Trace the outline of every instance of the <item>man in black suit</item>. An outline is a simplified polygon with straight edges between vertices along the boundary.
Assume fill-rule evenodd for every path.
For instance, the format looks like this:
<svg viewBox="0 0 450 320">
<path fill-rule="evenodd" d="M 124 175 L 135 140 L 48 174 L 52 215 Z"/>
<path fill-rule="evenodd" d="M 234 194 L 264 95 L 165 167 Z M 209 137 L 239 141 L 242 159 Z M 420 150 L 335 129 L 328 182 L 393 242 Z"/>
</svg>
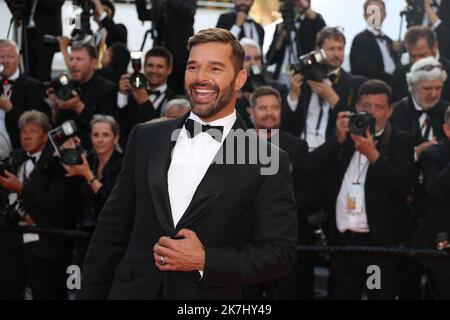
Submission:
<svg viewBox="0 0 450 320">
<path fill-rule="evenodd" d="M 257 42 L 261 48 L 263 47 L 264 35 L 264 30 L 262 26 L 251 18 L 249 16 L 249 12 L 253 6 L 254 0 L 234 0 L 235 6 L 235 10 L 231 12 L 221 14 L 219 17 L 216 28 L 223 28 L 229 30 L 239 40 L 245 37 L 253 40 Z"/>
<path fill-rule="evenodd" d="M 365 76 L 370 79 L 379 79 L 389 83 L 392 75 L 396 67 L 399 63 L 399 55 L 401 51 L 401 44 L 397 42 L 393 42 L 389 37 L 382 32 L 382 24 L 386 16 L 385 5 L 384 0 L 366 0 L 364 4 L 364 17 L 367 23 L 367 29 L 356 35 L 353 41 L 350 53 L 350 62 L 352 74 Z"/>
<path fill-rule="evenodd" d="M 31 287 L 33 299 L 67 299 L 67 289 L 65 284 L 68 250 L 66 241 L 48 235 L 16 232 L 3 232 L 13 230 L 17 225 L 51 229 L 63 228 L 67 217 L 66 212 L 74 191 L 72 182 L 65 176 L 65 172 L 58 159 L 53 158 L 53 149 L 49 143 L 47 134 L 51 127 L 48 117 L 39 111 L 32 110 L 24 112 L 19 119 L 18 123 L 22 148 L 12 152 L 10 157 L 17 165 L 17 172 L 6 171 L 0 178 L 0 186 L 8 191 L 6 201 L 2 206 L 9 205 L 14 206 L 20 203 L 14 219 L 7 220 L 2 216 L 2 226 L 7 229 L 0 232 L 0 258 L 2 262 L 0 266 L 0 299 L 24 299 L 24 289 L 27 285 Z"/>
<path fill-rule="evenodd" d="M 115 6 L 111 1 L 107 0 L 92 0 L 94 7 L 94 15 L 99 26 L 98 34 L 103 28 L 106 33 L 105 42 L 108 47 L 115 43 L 123 43 L 126 47 L 127 43 L 127 31 L 126 26 L 120 23 L 116 24 L 113 19 L 115 12 Z"/>
<path fill-rule="evenodd" d="M 417 60 L 428 57 L 436 57 L 449 75 L 450 73 L 450 61 L 442 56 L 439 49 L 439 43 L 437 42 L 436 35 L 430 28 L 422 26 L 413 26 L 406 32 L 404 41 L 409 57 L 409 64 L 405 65 L 401 65 L 397 67 L 392 77 L 391 82 L 393 93 L 393 101 L 395 102 L 400 100 L 409 94 L 406 78 L 406 74 L 410 71 L 411 67 Z M 450 80 L 448 77 L 442 90 L 442 98 L 445 100 L 450 101 Z"/>
<path fill-rule="evenodd" d="M 5 68 L 0 74 L 1 79 L 0 90 L 0 156 L 4 158 L 9 155 L 9 152 L 20 147 L 19 130 L 17 122 L 21 114 L 26 110 L 37 109 L 47 114 L 51 113 L 49 107 L 44 98 L 45 93 L 42 84 L 19 71 L 19 67 L 20 57 L 17 45 L 13 41 L 9 40 L 0 39 L 0 63 Z"/>
<path fill-rule="evenodd" d="M 385 245 L 390 246 L 400 244 L 408 239 L 411 220 L 406 204 L 406 197 L 416 181 L 415 168 L 413 157 L 413 139 L 409 134 L 402 132 L 390 124 L 388 120 L 393 110 L 390 101 L 390 87 L 383 82 L 378 80 L 369 80 L 360 87 L 360 99 L 356 106 L 356 110 L 369 112 L 375 118 L 374 135 L 368 127 L 363 133 L 350 132 L 349 113 L 344 111 L 338 115 L 336 127 L 336 136 L 311 153 L 308 160 L 307 171 L 320 172 L 330 168 L 334 169 L 333 189 L 330 204 L 330 229 L 333 242 L 338 245 Z M 368 298 L 394 299 L 397 293 L 397 265 L 393 259 L 382 257 L 336 255 L 331 258 L 331 285 L 333 299 L 360 299 L 363 287 L 368 277 L 367 268 L 371 265 L 377 265 L 381 271 L 381 290 L 368 290 Z"/>
<path fill-rule="evenodd" d="M 324 72 L 328 77 L 321 82 L 314 81 L 310 79 L 306 79 L 299 73 L 290 76 L 290 88 L 282 115 L 281 129 L 293 134 L 306 140 L 310 149 L 313 150 L 322 144 L 334 132 L 337 113 L 348 109 L 352 102 L 353 95 L 351 75 L 344 71 L 341 67 L 344 60 L 344 51 L 346 40 L 340 28 L 325 27 L 318 33 L 316 41 L 316 49 L 325 51 L 326 57 L 322 65 Z"/>
<path fill-rule="evenodd" d="M 426 190 L 427 194 L 430 198 L 431 202 L 430 208 L 426 216 L 421 222 L 415 236 L 415 244 L 429 248 L 435 248 L 448 250 L 448 236 L 450 233 L 450 221 L 449 217 L 450 207 L 450 113 L 450 106 L 446 112 L 443 127 L 446 138 L 438 144 L 431 146 L 423 152 L 421 159 Z M 418 259 L 427 267 L 428 279 L 434 297 L 432 298 L 450 300 L 450 262 L 444 259 L 440 260 L 426 259 Z M 446 239 L 447 243 L 442 243 L 442 247 L 438 246 L 440 241 L 444 242 Z M 438 240 L 439 234 L 443 235 L 442 239 Z"/>
<path fill-rule="evenodd" d="M 101 213 L 83 269 L 82 288 L 79 299 L 238 299 L 242 297 L 242 289 L 245 284 L 258 283 L 282 276 L 291 268 L 296 256 L 296 213 L 287 154 L 250 133 L 245 133 L 245 125 L 237 116 L 234 108 L 238 91 L 245 84 L 246 72 L 243 68 L 244 51 L 231 32 L 221 29 L 204 29 L 190 39 L 188 46 L 190 50 L 185 85 L 193 112 L 184 117 L 153 124 L 138 125 L 130 136 L 122 169 L 115 188 Z M 249 164 L 247 158 L 256 156 L 248 149 L 249 145 L 235 149 L 234 142 L 241 133 L 273 151 L 272 155 L 279 155 L 279 167 L 273 172 L 263 172 L 259 159 Z M 234 162 L 237 156 L 241 164 Z"/>
<path fill-rule="evenodd" d="M 298 242 L 302 244 L 314 244 L 311 240 L 312 231 L 308 224 L 303 207 L 304 203 L 302 198 L 307 185 L 304 171 L 304 163 L 308 155 L 308 147 L 305 141 L 295 136 L 283 131 L 279 130 L 281 119 L 281 97 L 279 92 L 274 88 L 267 86 L 261 86 L 253 92 L 251 99 L 250 114 L 255 127 L 256 133 L 261 137 L 270 141 L 288 153 L 291 164 L 291 173 L 293 180 L 294 189 L 298 207 Z M 298 258 L 293 268 L 288 275 L 272 282 L 275 288 L 275 295 L 277 299 L 314 299 L 313 288 L 313 261 L 310 255 L 301 254 Z"/>
<path fill-rule="evenodd" d="M 129 134 L 136 124 L 145 122 L 160 117 L 162 106 L 168 101 L 176 97 L 176 93 L 167 85 L 168 78 L 172 72 L 173 68 L 173 59 L 171 53 L 166 48 L 160 47 L 154 47 L 145 54 L 144 61 L 144 72 L 147 82 L 145 87 L 139 88 L 133 87 L 130 82 L 130 74 L 123 74 L 119 83 L 119 90 L 117 98 L 117 106 L 119 107 L 118 118 L 121 128 L 121 145 L 125 147 Z"/>
<path fill-rule="evenodd" d="M 173 71 L 168 81 L 170 87 L 179 94 L 184 94 L 184 72 L 186 68 L 186 64 L 188 53 L 186 46 L 187 41 L 193 34 L 194 17 L 197 9 L 197 0 L 176 0 L 154 1 L 151 10 L 145 9 L 145 0 L 136 1 L 138 12 L 141 12 L 140 19 L 151 20 L 154 25 L 156 30 L 156 39 L 154 39 L 154 46 L 166 47 L 173 54 Z"/>
<path fill-rule="evenodd" d="M 282 82 L 289 86 L 288 76 L 291 70 L 291 64 L 296 62 L 301 55 L 311 52 L 315 47 L 316 34 L 325 26 L 325 22 L 322 16 L 311 9 L 310 0 L 296 0 L 295 2 L 293 27 L 283 22 L 277 25 L 275 31 L 271 45 L 266 55 L 266 61 L 269 66 L 275 65 L 274 78 Z M 295 30 L 290 30 L 291 27 Z"/>
<path fill-rule="evenodd" d="M 73 120 L 78 128 L 78 133 L 84 147 L 88 149 L 90 145 L 89 130 L 90 122 L 94 114 L 102 114 L 115 116 L 117 89 L 116 85 L 109 81 L 98 76 L 95 72 L 98 57 L 96 48 L 92 45 L 88 43 L 74 43 L 70 55 L 69 69 L 72 77 L 71 84 L 75 89 L 72 93 L 68 100 L 63 100 L 55 95 L 55 91 L 49 90 L 49 98 L 52 105 L 52 113 L 53 121 L 58 125 L 68 120 Z"/>
<path fill-rule="evenodd" d="M 425 26 L 432 28 L 432 30 L 436 32 L 437 36 L 440 46 L 440 52 L 446 59 L 450 59 L 450 2 L 447 0 L 424 0 L 424 15 L 422 23 Z"/>
<path fill-rule="evenodd" d="M 52 62 L 54 53 L 59 49 L 55 46 L 50 46 L 45 44 L 43 40 L 46 34 L 57 36 L 62 35 L 61 12 L 61 8 L 65 0 L 34 0 L 32 1 L 25 1 L 25 7 L 22 8 L 23 16 L 21 23 L 24 31 L 22 35 L 24 37 L 22 47 L 26 68 L 28 75 L 41 81 L 46 81 L 50 80 Z M 14 6 L 15 1 L 6 1 L 10 8 Z"/>
</svg>

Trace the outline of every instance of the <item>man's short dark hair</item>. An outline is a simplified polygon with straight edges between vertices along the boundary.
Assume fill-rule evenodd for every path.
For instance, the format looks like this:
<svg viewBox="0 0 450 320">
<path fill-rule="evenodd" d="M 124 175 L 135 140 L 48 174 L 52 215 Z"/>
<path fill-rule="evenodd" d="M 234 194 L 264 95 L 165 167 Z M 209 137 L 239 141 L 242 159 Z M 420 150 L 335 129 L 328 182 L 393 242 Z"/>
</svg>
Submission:
<svg viewBox="0 0 450 320">
<path fill-rule="evenodd" d="M 236 73 L 243 69 L 244 62 L 245 56 L 245 52 L 243 48 L 239 42 L 231 32 L 227 30 L 219 28 L 208 28 L 200 31 L 194 35 L 189 39 L 187 47 L 189 51 L 196 45 L 201 44 L 213 42 L 218 42 L 228 44 L 232 47 L 232 58 L 234 62 L 233 64 L 235 68 Z"/>
<path fill-rule="evenodd" d="M 417 44 L 417 42 L 421 39 L 425 39 L 430 49 L 434 46 L 437 40 L 436 39 L 436 35 L 434 31 L 429 28 L 425 26 L 413 26 L 406 32 L 404 40 L 407 47 Z"/>
<path fill-rule="evenodd" d="M 382 5 L 385 12 L 386 8 L 385 3 L 383 0 L 366 0 L 364 3 L 364 13 L 366 13 L 369 6 L 372 2 L 378 3 Z"/>
<path fill-rule="evenodd" d="M 346 41 L 345 34 L 344 36 L 343 29 L 340 27 L 327 27 L 327 26 L 322 28 L 319 32 L 316 37 L 316 46 L 320 48 L 322 48 L 323 45 L 326 39 L 333 39 L 338 41 L 342 41 L 345 45 Z"/>
<path fill-rule="evenodd" d="M 98 52 L 96 47 L 89 42 L 77 41 L 78 42 L 74 42 L 71 46 L 71 50 L 73 51 L 76 50 L 80 50 L 85 49 L 91 59 L 98 59 Z"/>
<path fill-rule="evenodd" d="M 260 86 L 255 90 L 251 96 L 250 101 L 250 106 L 253 107 L 256 105 L 256 102 L 259 97 L 266 96 L 275 96 L 277 99 L 281 108 L 281 98 L 280 94 L 278 90 L 272 87 L 268 86 Z"/>
<path fill-rule="evenodd" d="M 375 79 L 371 79 L 373 80 L 368 80 L 362 84 L 359 90 L 358 97 L 361 97 L 362 95 L 375 94 L 384 94 L 387 96 L 389 104 L 391 104 L 392 91 L 390 86 L 383 81 Z"/>
<path fill-rule="evenodd" d="M 171 52 L 167 49 L 163 47 L 155 47 L 151 49 L 145 54 L 144 64 L 145 63 L 146 63 L 148 58 L 151 57 L 160 57 L 165 59 L 168 66 L 168 67 L 172 67 L 173 63 L 173 56 Z"/>
</svg>

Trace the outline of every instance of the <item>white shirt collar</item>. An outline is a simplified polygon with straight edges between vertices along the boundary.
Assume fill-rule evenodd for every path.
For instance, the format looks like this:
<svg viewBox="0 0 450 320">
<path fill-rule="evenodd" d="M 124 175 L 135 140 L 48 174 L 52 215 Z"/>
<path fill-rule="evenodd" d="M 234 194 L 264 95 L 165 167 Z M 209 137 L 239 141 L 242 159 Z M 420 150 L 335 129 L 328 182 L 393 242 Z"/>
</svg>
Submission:
<svg viewBox="0 0 450 320">
<path fill-rule="evenodd" d="M 167 83 L 166 83 L 162 85 L 155 88 L 156 89 L 151 88 L 152 91 L 158 91 L 156 90 L 160 91 L 161 94 L 165 92 L 166 91 L 168 87 Z"/>
<path fill-rule="evenodd" d="M 16 81 L 19 77 L 20 75 L 19 68 L 17 68 L 17 69 L 13 75 L 8 78 L 10 80 Z"/>
<path fill-rule="evenodd" d="M 33 154 L 30 154 L 28 151 L 26 154 L 31 157 L 34 157 L 36 160 L 36 164 L 37 162 L 40 158 L 42 153 L 42 149 L 41 151 L 39 151 Z"/>
<path fill-rule="evenodd" d="M 414 97 L 414 96 L 411 95 L 412 100 L 413 102 L 414 108 L 418 111 L 424 111 L 425 109 L 421 107 L 419 103 L 418 103 Z"/>
<path fill-rule="evenodd" d="M 338 68 L 337 68 L 333 70 L 327 74 L 329 76 L 335 74 L 333 75 L 338 75 L 339 71 L 340 71 L 340 67 Z"/>
<path fill-rule="evenodd" d="M 223 126 L 224 128 L 224 132 L 231 130 L 231 129 L 235 122 L 237 117 L 236 114 L 236 110 L 232 110 L 234 111 L 229 115 L 225 117 L 218 119 L 208 123 L 204 121 L 195 114 L 192 112 L 190 112 L 189 118 L 198 122 L 202 124 L 207 124 L 213 126 Z"/>
<path fill-rule="evenodd" d="M 380 29 L 379 31 L 374 29 L 370 26 L 368 25 L 366 28 L 366 30 L 370 32 L 376 36 L 381 36 L 379 35 L 383 36 L 384 34 Z"/>
</svg>

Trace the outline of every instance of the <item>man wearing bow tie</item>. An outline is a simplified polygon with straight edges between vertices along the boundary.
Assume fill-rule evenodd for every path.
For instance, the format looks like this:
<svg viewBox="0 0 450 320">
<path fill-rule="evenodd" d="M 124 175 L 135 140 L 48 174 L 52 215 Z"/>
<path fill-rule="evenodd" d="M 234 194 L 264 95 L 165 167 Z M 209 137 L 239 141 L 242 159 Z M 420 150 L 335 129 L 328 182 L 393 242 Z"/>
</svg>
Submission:
<svg viewBox="0 0 450 320">
<path fill-rule="evenodd" d="M 48 133 L 51 129 L 51 124 L 47 116 L 41 112 L 34 110 L 23 112 L 18 121 L 18 126 L 20 130 L 21 149 L 16 149 L 11 154 L 9 163 L 16 163 L 16 168 L 9 168 L 12 172 L 6 170 L 0 178 L 0 185 L 7 194 L 6 202 L 1 205 L 22 203 L 21 209 L 17 211 L 19 221 L 9 227 L 26 226 L 35 226 L 39 228 L 61 228 L 65 227 L 67 209 L 73 192 L 71 181 L 65 177 L 65 172 L 57 159 L 52 157 L 54 150 L 48 142 Z M 24 289 L 27 284 L 31 287 L 33 299 L 66 299 L 65 275 L 67 251 L 67 243 L 59 238 L 31 233 L 7 232 L 0 232 L 0 258 L 2 262 L 0 266 L 0 299 L 24 299 Z"/>
<path fill-rule="evenodd" d="M 382 30 L 382 25 L 386 15 L 385 4 L 383 0 L 366 0 L 364 4 L 364 18 L 367 23 L 367 29 L 357 34 L 353 40 L 350 55 L 351 72 L 355 75 L 361 75 L 371 79 L 378 79 L 389 83 L 391 77 L 394 72 L 396 67 L 399 63 L 399 55 L 402 51 L 402 47 L 401 43 L 392 41 Z"/>
<path fill-rule="evenodd" d="M 173 61 L 172 54 L 166 48 L 160 47 L 154 47 L 145 54 L 144 63 L 144 74 L 147 80 L 147 87 L 139 88 L 135 88 L 131 86 L 130 80 L 130 74 L 124 74 L 119 82 L 119 90 L 117 98 L 117 104 L 119 108 L 118 116 L 121 127 L 121 145 L 125 147 L 128 136 L 131 131 L 136 124 L 145 122 L 160 117 L 162 106 L 168 101 L 175 98 L 176 94 L 167 84 L 168 78 L 172 72 Z"/>
<path fill-rule="evenodd" d="M 307 141 L 310 150 L 313 150 L 325 142 L 326 140 L 334 131 L 337 113 L 348 109 L 352 102 L 352 81 L 351 75 L 344 71 L 341 67 L 344 60 L 344 51 L 346 40 L 344 35 L 341 29 L 337 27 L 324 27 L 318 34 L 316 40 L 316 49 L 319 50 L 323 49 L 326 55 L 323 65 L 324 72 L 329 76 L 321 82 L 314 81 L 310 79 L 305 81 L 303 75 L 299 73 L 290 75 L 290 87 L 287 101 L 284 105 L 288 107 L 283 110 L 282 116 L 281 129 L 289 132 Z"/>
<path fill-rule="evenodd" d="M 0 74 L 0 156 L 4 157 L 8 156 L 10 151 L 19 147 L 19 129 L 17 126 L 17 121 L 21 114 L 27 110 L 36 109 L 48 114 L 50 110 L 44 99 L 44 88 L 40 83 L 24 74 L 20 72 L 19 67 L 20 58 L 18 46 L 12 41 L 5 39 L 0 39 L 0 64 L 4 65 L 4 70 Z"/>
<path fill-rule="evenodd" d="M 254 0 L 235 0 L 235 10 L 231 12 L 225 13 L 220 16 L 217 24 L 217 28 L 223 28 L 229 30 L 239 40 L 245 37 L 254 40 L 262 49 L 264 38 L 264 30 L 262 26 L 251 18 L 249 16 L 249 12 L 253 6 Z"/>
<path fill-rule="evenodd" d="M 100 216 L 83 269 L 80 299 L 242 299 L 245 285 L 271 280 L 287 273 L 292 266 L 296 256 L 297 220 L 288 156 L 251 132 L 245 133 L 246 128 L 241 119 L 236 116 L 235 105 L 238 92 L 246 81 L 246 72 L 243 68 L 244 49 L 228 30 L 214 28 L 202 30 L 190 39 L 188 45 L 190 52 L 185 75 L 185 88 L 192 106 L 192 112 L 183 117 L 158 123 L 137 125 L 130 136 L 118 181 Z M 271 148 L 273 157 L 279 156 L 278 170 L 264 173 L 262 162 L 248 160 L 257 157 L 251 143 L 233 144 L 241 133 L 259 143 L 261 148 Z"/>
<path fill-rule="evenodd" d="M 397 245 L 408 240 L 410 235 L 412 219 L 406 205 L 406 196 L 412 188 L 416 179 L 413 157 L 413 139 L 408 133 L 401 131 L 388 122 L 393 110 L 390 101 L 391 91 L 389 86 L 380 80 L 369 80 L 361 86 L 356 110 L 370 113 L 375 120 L 374 130 L 367 129 L 363 135 L 350 131 L 348 111 L 339 113 L 336 126 L 336 135 L 310 154 L 306 167 L 307 172 L 329 172 L 329 182 L 332 187 L 329 208 L 330 242 L 339 245 L 390 246 Z M 331 298 L 336 299 L 361 299 L 362 289 L 368 279 L 367 268 L 371 265 L 379 265 L 381 273 L 380 277 L 381 284 L 379 289 L 368 290 L 368 299 L 394 299 L 399 291 L 396 282 L 398 278 L 396 261 L 388 257 L 335 255 L 331 259 Z"/>
</svg>

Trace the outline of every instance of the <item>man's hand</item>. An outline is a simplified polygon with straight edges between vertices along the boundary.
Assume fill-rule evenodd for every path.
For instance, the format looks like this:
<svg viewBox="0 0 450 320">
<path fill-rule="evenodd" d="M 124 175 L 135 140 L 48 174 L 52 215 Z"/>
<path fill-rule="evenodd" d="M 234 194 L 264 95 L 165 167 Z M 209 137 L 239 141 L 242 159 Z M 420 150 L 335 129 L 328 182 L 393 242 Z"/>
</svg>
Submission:
<svg viewBox="0 0 450 320">
<path fill-rule="evenodd" d="M 349 118 L 350 112 L 346 111 L 342 112 L 340 112 L 337 117 L 336 126 L 336 131 L 337 139 L 340 144 L 343 144 L 347 137 L 347 134 L 350 132 L 348 124 L 349 122 Z"/>
<path fill-rule="evenodd" d="M 426 141 L 418 145 L 415 149 L 416 155 L 418 160 L 420 157 L 422 152 L 432 145 L 434 145 L 438 143 L 436 139 L 437 138 L 432 138 L 434 139 L 430 141 Z"/>
<path fill-rule="evenodd" d="M 0 96 L 0 109 L 5 110 L 3 111 L 8 112 L 12 110 L 12 106 L 13 107 L 11 102 L 10 99 L 7 98 L 2 96 L 1 98 Z"/>
<path fill-rule="evenodd" d="M 300 97 L 301 93 L 301 88 L 303 84 L 304 80 L 304 79 L 302 75 L 298 73 L 294 73 L 289 76 L 289 96 L 292 101 L 298 101 Z"/>
<path fill-rule="evenodd" d="M 70 44 L 71 39 L 66 36 L 60 36 L 62 37 L 58 37 L 59 48 L 61 52 L 63 52 L 67 51 Z"/>
<path fill-rule="evenodd" d="M 147 92 L 146 88 L 142 88 L 136 89 L 138 88 L 132 88 L 131 91 L 134 97 L 134 98 L 139 105 L 143 104 L 148 101 L 149 101 L 149 96 Z"/>
<path fill-rule="evenodd" d="M 167 237 L 160 237 L 159 242 L 154 245 L 154 260 L 158 269 L 162 271 L 203 271 L 205 264 L 205 251 L 203 246 L 196 234 L 196 233 L 188 229 L 182 229 L 177 233 L 176 237 L 182 238 L 177 240 Z"/>
<path fill-rule="evenodd" d="M 352 133 L 351 137 L 355 144 L 355 149 L 367 157 L 370 164 L 372 164 L 376 162 L 380 155 L 377 149 L 376 148 L 375 143 L 373 137 L 370 132 L 369 127 L 366 131 L 366 137 L 353 134 Z"/>
<path fill-rule="evenodd" d="M 432 24 L 436 23 L 439 19 L 439 17 L 434 11 L 432 8 L 430 1 L 431 0 L 424 0 L 424 9 L 428 17 Z"/>
<path fill-rule="evenodd" d="M 13 174 L 6 170 L 5 171 L 5 175 L 6 177 L 0 175 L 0 185 L 7 190 L 12 191 L 16 193 L 20 193 L 22 191 L 23 185 L 21 181 Z"/>
<path fill-rule="evenodd" d="M 404 48 L 403 42 L 401 41 L 393 41 L 392 46 L 393 51 L 397 53 L 397 54 L 401 54 L 403 52 Z"/>
<path fill-rule="evenodd" d="M 236 21 L 235 23 L 237 27 L 241 28 L 245 22 L 247 18 L 247 14 L 243 11 L 238 11 L 236 17 Z"/>
<path fill-rule="evenodd" d="M 56 105 L 61 109 L 68 110 L 72 110 L 76 112 L 77 114 L 81 114 L 85 107 L 85 104 L 81 101 L 79 96 L 77 92 L 74 90 L 72 92 L 72 98 L 69 99 L 65 101 L 56 98 Z"/>
<path fill-rule="evenodd" d="M 131 90 L 130 78 L 130 74 L 124 74 L 120 77 L 119 84 L 119 92 L 123 94 L 127 94 L 128 91 Z"/>
<path fill-rule="evenodd" d="M 321 82 L 317 82 L 312 80 L 308 80 L 307 83 L 310 87 L 312 91 L 316 93 L 320 98 L 324 99 L 330 104 L 331 108 L 334 108 L 339 100 L 339 97 L 332 87 L 330 86 L 326 80 L 324 80 Z"/>
<path fill-rule="evenodd" d="M 91 0 L 94 6 L 94 14 L 97 19 L 104 11 L 103 7 L 100 0 Z"/>
</svg>

